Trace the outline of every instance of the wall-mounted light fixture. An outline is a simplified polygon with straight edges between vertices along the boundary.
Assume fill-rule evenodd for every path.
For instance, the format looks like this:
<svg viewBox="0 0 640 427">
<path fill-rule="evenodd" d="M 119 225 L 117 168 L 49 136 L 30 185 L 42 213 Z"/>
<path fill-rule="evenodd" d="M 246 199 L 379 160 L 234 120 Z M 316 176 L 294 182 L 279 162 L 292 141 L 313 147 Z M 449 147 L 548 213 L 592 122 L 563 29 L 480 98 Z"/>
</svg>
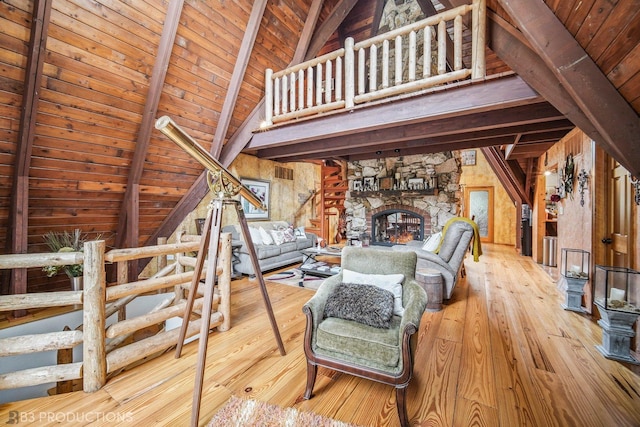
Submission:
<svg viewBox="0 0 640 427">
<path fill-rule="evenodd" d="M 585 169 L 581 169 L 577 177 L 578 179 L 579 188 L 578 188 L 580 195 L 580 205 L 584 207 L 584 193 L 587 188 L 588 180 L 588 174 Z"/>
</svg>

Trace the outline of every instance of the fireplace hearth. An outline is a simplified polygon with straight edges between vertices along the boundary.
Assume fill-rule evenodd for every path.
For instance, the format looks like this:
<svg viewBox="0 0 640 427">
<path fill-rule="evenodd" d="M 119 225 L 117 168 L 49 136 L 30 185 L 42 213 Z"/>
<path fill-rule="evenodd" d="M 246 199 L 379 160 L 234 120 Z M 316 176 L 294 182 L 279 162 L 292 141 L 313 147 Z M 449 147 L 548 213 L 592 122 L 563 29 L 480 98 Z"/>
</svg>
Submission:
<svg viewBox="0 0 640 427">
<path fill-rule="evenodd" d="M 372 231 L 371 244 L 388 246 L 400 244 L 405 244 L 410 241 L 415 240 L 420 241 L 424 239 L 424 217 L 415 212 L 404 209 L 387 209 L 372 215 L 371 220 L 371 227 Z"/>
</svg>

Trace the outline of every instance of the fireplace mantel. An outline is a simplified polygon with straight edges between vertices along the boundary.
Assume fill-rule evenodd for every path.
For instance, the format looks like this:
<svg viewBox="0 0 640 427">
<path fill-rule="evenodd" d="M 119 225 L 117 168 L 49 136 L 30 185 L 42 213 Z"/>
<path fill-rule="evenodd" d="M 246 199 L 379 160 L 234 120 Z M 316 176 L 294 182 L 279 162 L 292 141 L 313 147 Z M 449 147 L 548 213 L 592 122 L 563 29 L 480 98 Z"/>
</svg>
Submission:
<svg viewBox="0 0 640 427">
<path fill-rule="evenodd" d="M 404 198 L 419 198 L 424 196 L 429 195 L 433 196 L 438 194 L 438 189 L 427 189 L 425 190 L 388 190 L 366 191 L 352 191 L 351 193 L 352 197 L 393 197 L 400 196 Z"/>
</svg>

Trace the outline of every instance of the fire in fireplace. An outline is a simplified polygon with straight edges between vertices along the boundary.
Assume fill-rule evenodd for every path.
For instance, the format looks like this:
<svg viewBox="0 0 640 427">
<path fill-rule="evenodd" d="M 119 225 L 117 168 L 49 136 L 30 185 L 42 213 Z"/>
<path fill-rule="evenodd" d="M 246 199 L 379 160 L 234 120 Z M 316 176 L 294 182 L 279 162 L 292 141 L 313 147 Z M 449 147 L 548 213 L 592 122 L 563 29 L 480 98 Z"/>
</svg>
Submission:
<svg viewBox="0 0 640 427">
<path fill-rule="evenodd" d="M 410 241 L 415 240 L 423 240 L 424 232 L 424 218 L 419 214 L 405 210 L 394 209 L 380 212 L 371 217 L 372 233 L 372 239 L 371 243 L 375 245 L 385 245 L 389 246 L 397 244 L 405 244 Z"/>
</svg>

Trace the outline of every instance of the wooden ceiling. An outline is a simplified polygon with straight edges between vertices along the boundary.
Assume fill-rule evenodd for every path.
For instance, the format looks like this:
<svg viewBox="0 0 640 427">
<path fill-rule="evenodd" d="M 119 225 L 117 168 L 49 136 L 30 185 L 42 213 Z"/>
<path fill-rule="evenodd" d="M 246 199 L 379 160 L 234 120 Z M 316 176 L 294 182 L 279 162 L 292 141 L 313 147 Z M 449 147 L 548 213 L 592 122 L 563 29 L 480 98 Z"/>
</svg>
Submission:
<svg viewBox="0 0 640 427">
<path fill-rule="evenodd" d="M 380 20 L 381 2 L 374 0 L 234 0 L 138 0 L 132 3 L 113 0 L 3 0 L 0 4 L 0 246 L 5 253 L 36 252 L 44 249 L 41 236 L 48 231 L 76 228 L 106 236 L 108 246 L 154 245 L 156 237 L 170 234 L 206 192 L 201 165 L 152 128 L 156 117 L 167 114 L 228 166 L 242 150 L 260 151 L 248 145 L 260 120 L 265 68 L 279 69 L 338 47 L 347 35 L 359 40 L 372 36 Z M 488 0 L 489 18 L 488 74 L 515 72 L 499 81 L 527 83 L 537 94 L 526 103 L 545 117 L 532 123 L 473 130 L 477 134 L 461 137 L 420 134 L 417 126 L 398 143 L 402 149 L 420 149 L 424 142 L 442 147 L 454 142 L 456 149 L 490 144 L 517 160 L 535 158 L 573 124 L 584 130 L 634 173 L 640 174 L 639 154 L 630 147 L 639 147 L 640 71 L 640 1 L 556 0 Z M 418 0 L 424 12 L 459 5 L 460 0 Z M 433 116 L 424 119 L 443 127 L 456 125 L 455 119 Z M 344 157 L 365 155 L 364 151 L 342 147 Z M 513 122 L 526 111 L 511 110 Z M 389 145 L 378 145 L 374 151 L 388 150 Z M 460 84 L 459 91 L 475 89 Z M 3 279 L 2 291 L 7 291 L 7 281 Z"/>
</svg>

